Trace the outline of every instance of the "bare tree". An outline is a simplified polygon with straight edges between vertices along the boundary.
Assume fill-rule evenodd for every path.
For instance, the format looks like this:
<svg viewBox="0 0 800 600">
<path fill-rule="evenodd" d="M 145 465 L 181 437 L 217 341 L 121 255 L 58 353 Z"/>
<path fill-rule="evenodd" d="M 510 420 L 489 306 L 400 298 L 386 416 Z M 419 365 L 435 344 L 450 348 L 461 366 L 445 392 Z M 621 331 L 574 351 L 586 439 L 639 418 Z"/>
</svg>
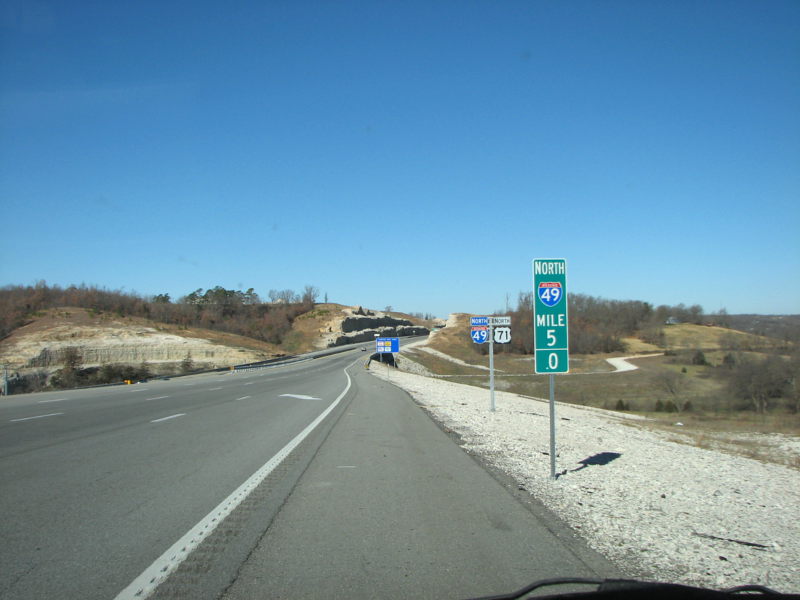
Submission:
<svg viewBox="0 0 800 600">
<path fill-rule="evenodd" d="M 194 370 L 194 363 L 192 359 L 191 352 L 188 352 L 186 357 L 181 361 L 180 365 L 180 369 L 182 373 L 188 373 Z"/>
<path fill-rule="evenodd" d="M 64 368 L 74 372 L 76 370 L 81 366 L 82 358 L 79 348 L 71 346 L 64 349 L 63 354 L 63 360 Z"/>
<path fill-rule="evenodd" d="M 306 285 L 304 288 L 302 298 L 302 302 L 306 304 L 316 304 L 317 300 L 319 296 L 319 290 L 317 287 L 310 285 Z"/>
<path fill-rule="evenodd" d="M 800 354 L 796 352 L 792 357 L 789 364 L 787 383 L 789 395 L 790 398 L 793 402 L 793 409 L 795 413 L 800 412 L 800 390 L 798 390 L 798 378 L 800 378 Z"/>
<path fill-rule="evenodd" d="M 56 373 L 52 379 L 54 387 L 69 388 L 77 386 L 78 371 L 82 362 L 82 357 L 80 351 L 77 347 L 66 347 L 63 352 L 63 367 Z"/>
<path fill-rule="evenodd" d="M 292 289 L 278 290 L 273 289 L 269 291 L 268 295 L 272 303 L 291 304 L 298 303 L 301 299 Z"/>
<path fill-rule="evenodd" d="M 675 399 L 685 386 L 686 382 L 684 377 L 679 373 L 668 369 L 660 370 L 655 377 L 655 381 L 657 385 Z M 680 405 L 676 401 L 676 406 Z"/>
<path fill-rule="evenodd" d="M 789 372 L 789 364 L 778 356 L 772 355 L 759 362 L 745 356 L 738 363 L 737 367 L 733 370 L 730 382 L 731 390 L 736 396 L 750 401 L 755 411 L 760 414 L 766 413 L 770 399 L 781 397 L 785 392 L 790 391 L 791 379 Z"/>
</svg>

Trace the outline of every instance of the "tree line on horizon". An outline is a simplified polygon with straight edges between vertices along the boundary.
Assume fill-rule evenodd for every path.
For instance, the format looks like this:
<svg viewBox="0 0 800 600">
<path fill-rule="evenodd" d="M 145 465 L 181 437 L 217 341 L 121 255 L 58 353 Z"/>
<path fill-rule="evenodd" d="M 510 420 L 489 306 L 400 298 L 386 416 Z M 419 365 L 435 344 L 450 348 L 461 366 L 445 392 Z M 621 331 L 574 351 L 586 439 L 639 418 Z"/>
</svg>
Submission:
<svg viewBox="0 0 800 600">
<path fill-rule="evenodd" d="M 308 284 L 300 294 L 290 290 L 270 290 L 268 294 L 270 302 L 263 302 L 252 287 L 245 291 L 229 290 L 219 286 L 205 290 L 199 288 L 173 302 L 168 293 L 146 298 L 135 293 L 104 289 L 83 284 L 79 286 L 73 285 L 66 288 L 40 281 L 30 286 L 6 286 L 0 289 L 0 339 L 5 338 L 16 329 L 30 322 L 33 317 L 45 310 L 62 307 L 73 307 L 114 314 L 120 317 L 138 317 L 182 327 L 198 327 L 246 336 L 279 345 L 291 330 L 292 322 L 299 316 L 313 309 L 319 297 L 319 289 Z"/>
<path fill-rule="evenodd" d="M 567 299 L 568 303 L 569 346 L 572 353 L 583 354 L 622 352 L 626 350 L 623 338 L 637 336 L 644 341 L 660 346 L 664 344 L 664 326 L 670 321 L 699 324 L 709 323 L 726 327 L 726 314 L 724 309 L 713 315 L 705 315 L 701 305 L 687 306 L 683 304 L 672 306 L 663 305 L 656 307 L 644 301 L 628 301 L 610 300 L 583 294 L 570 294 Z M 533 331 L 533 292 L 523 292 L 518 295 L 517 307 L 508 311 L 512 321 L 512 331 Z M 508 351 L 523 354 L 533 354 L 533 336 L 515 335 L 508 347 Z"/>
</svg>

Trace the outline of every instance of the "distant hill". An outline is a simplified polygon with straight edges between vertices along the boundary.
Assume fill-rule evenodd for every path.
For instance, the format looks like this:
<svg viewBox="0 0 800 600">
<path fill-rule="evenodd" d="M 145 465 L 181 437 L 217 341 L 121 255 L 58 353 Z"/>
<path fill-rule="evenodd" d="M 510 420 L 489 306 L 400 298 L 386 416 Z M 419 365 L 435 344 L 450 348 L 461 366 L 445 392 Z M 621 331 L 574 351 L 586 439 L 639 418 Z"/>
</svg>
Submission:
<svg viewBox="0 0 800 600">
<path fill-rule="evenodd" d="M 769 315 L 740 314 L 726 316 L 727 326 L 733 329 L 757 335 L 770 337 L 784 341 L 791 341 L 800 344 L 800 315 Z"/>
<path fill-rule="evenodd" d="M 664 330 L 665 348 L 672 350 L 685 350 L 692 349 L 715 350 L 721 349 L 732 350 L 766 350 L 783 346 L 783 341 L 777 338 L 723 327 L 685 323 L 678 324 L 665 326 Z"/>
<path fill-rule="evenodd" d="M 621 338 L 625 348 L 621 351 L 598 354 L 609 355 L 648 353 L 670 350 L 674 351 L 699 349 L 706 350 L 749 350 L 760 351 L 784 346 L 783 341 L 777 338 L 754 334 L 722 327 L 682 323 L 664 327 L 663 345 L 647 343 L 633 336 Z M 446 328 L 432 335 L 428 346 L 450 355 L 461 357 L 485 353 L 488 348 L 476 346 L 471 340 L 469 334 L 470 323 L 468 314 L 459 313 L 451 315 Z M 521 332 L 517 335 L 526 335 Z"/>
</svg>

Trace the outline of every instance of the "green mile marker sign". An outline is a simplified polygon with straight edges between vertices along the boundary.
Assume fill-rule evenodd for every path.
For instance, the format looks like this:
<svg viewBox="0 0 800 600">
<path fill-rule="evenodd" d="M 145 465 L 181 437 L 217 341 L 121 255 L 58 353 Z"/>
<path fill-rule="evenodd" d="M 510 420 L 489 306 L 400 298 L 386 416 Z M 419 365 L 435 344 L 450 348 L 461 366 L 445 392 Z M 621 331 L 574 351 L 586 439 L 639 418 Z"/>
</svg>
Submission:
<svg viewBox="0 0 800 600">
<path fill-rule="evenodd" d="M 533 259 L 533 272 L 535 373 L 540 374 L 565 373 L 569 371 L 568 315 L 567 300 L 566 259 Z"/>
</svg>

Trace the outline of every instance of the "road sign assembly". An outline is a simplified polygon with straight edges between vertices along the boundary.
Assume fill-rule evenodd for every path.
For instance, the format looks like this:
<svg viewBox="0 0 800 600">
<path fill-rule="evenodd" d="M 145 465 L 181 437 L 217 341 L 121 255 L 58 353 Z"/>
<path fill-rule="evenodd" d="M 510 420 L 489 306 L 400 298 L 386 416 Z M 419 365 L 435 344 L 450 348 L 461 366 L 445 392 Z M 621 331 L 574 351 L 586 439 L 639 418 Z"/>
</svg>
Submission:
<svg viewBox="0 0 800 600">
<path fill-rule="evenodd" d="M 509 343 L 511 339 L 511 332 L 510 328 L 511 320 L 511 316 L 473 316 L 470 320 L 471 328 L 470 335 L 472 338 L 473 342 L 480 344 L 489 342 L 490 401 L 490 410 L 495 411 L 494 374 L 494 352 L 493 348 L 495 343 Z"/>
<path fill-rule="evenodd" d="M 549 374 L 550 438 L 550 477 L 556 479 L 556 430 L 554 373 L 567 373 L 569 368 L 568 309 L 565 259 L 534 259 L 532 264 L 533 270 L 533 299 L 535 367 L 535 374 Z"/>
<path fill-rule="evenodd" d="M 376 353 L 395 353 L 399 352 L 399 338 L 395 337 L 389 338 L 376 338 Z"/>
<path fill-rule="evenodd" d="M 568 317 L 566 275 L 566 263 L 564 259 L 534 259 L 533 264 L 535 370 L 536 374 L 565 373 L 569 371 Z"/>
</svg>

